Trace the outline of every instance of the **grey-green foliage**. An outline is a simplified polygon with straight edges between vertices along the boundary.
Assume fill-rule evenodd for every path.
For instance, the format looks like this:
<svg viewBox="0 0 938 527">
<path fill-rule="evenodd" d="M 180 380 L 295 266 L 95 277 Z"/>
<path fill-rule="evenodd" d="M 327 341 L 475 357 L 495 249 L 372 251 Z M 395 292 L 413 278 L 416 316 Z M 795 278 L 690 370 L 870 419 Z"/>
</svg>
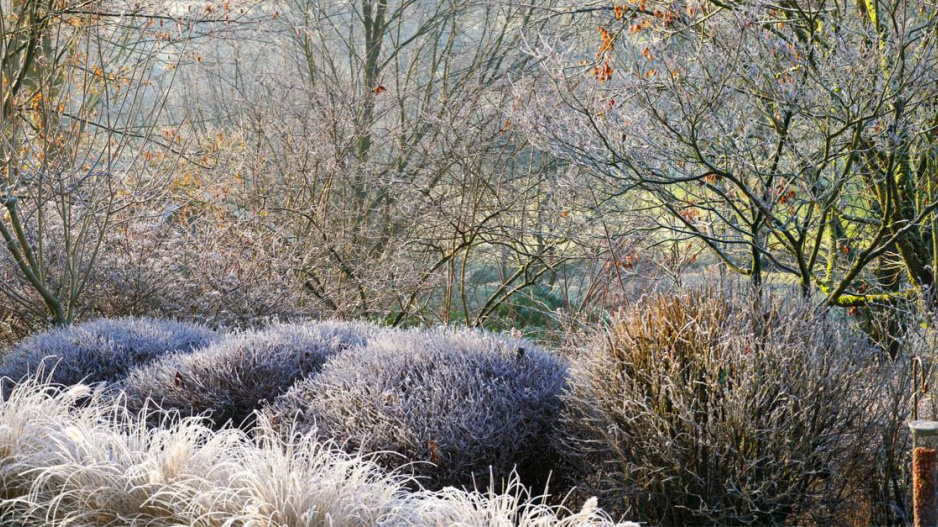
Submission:
<svg viewBox="0 0 938 527">
<path fill-rule="evenodd" d="M 244 423 L 264 400 L 271 400 L 287 389 L 298 379 L 317 372 L 329 357 L 348 348 L 363 344 L 381 330 L 376 326 L 363 323 L 329 322 L 315 322 L 303 324 L 278 324 L 262 330 L 230 335 L 211 346 L 192 354 L 175 354 L 133 371 L 124 384 L 128 408 L 140 411 L 150 400 L 165 409 L 176 410 L 183 415 L 208 414 L 217 427 L 232 422 L 237 425 Z"/>
<path fill-rule="evenodd" d="M 207 345 L 217 338 L 216 332 L 203 326 L 173 321 L 144 318 L 97 319 L 98 320 L 61 327 L 34 335 L 16 345 L 0 362 L 0 378 L 6 377 L 4 388 L 40 370 L 53 384 L 72 385 L 80 383 L 114 382 L 121 380 L 133 367 L 144 364 L 169 353 L 187 353 Z"/>
<path fill-rule="evenodd" d="M 408 464 L 427 487 L 434 488 L 488 483 L 491 471 L 496 478 L 508 476 L 515 465 L 527 482 L 541 484 L 552 461 L 544 439 L 561 412 L 559 397 L 566 383 L 566 365 L 530 343 L 481 331 L 441 328 L 427 331 L 414 330 L 390 332 L 330 360 L 320 374 L 300 382 L 274 403 L 269 410 L 284 427 L 296 425 L 299 430 L 316 430 L 321 436 L 345 442 L 348 448 L 378 454 L 377 460 L 391 469 Z"/>
</svg>

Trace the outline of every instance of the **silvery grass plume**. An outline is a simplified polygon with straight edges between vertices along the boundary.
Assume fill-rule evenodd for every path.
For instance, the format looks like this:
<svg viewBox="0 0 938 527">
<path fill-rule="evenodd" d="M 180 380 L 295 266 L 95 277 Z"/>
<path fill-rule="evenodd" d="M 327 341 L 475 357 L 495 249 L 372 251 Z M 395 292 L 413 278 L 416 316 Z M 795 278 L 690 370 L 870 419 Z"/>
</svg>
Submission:
<svg viewBox="0 0 938 527">
<path fill-rule="evenodd" d="M 34 468 L 47 462 L 49 430 L 59 428 L 62 423 L 95 417 L 97 408 L 93 407 L 74 408 L 74 401 L 92 394 L 86 385 L 75 386 L 68 390 L 59 390 L 33 380 L 27 380 L 12 389 L 7 395 L 0 394 L 0 473 L 0 523 L 6 524 L 8 510 L 29 492 L 35 479 Z"/>
<path fill-rule="evenodd" d="M 491 467 L 496 478 L 508 476 L 516 467 L 529 484 L 545 481 L 551 456 L 545 437 L 560 414 L 560 396 L 566 381 L 566 366 L 529 342 L 475 330 L 440 328 L 391 332 L 376 337 L 365 346 L 351 350 L 328 361 L 321 373 L 298 383 L 272 405 L 269 411 L 284 427 L 294 422 L 303 430 L 315 430 L 323 437 L 344 441 L 350 449 L 379 454 L 378 461 L 390 469 L 406 466 L 427 486 L 435 489 L 450 485 L 468 485 L 487 478 Z"/>
<path fill-rule="evenodd" d="M 203 326 L 179 322 L 146 318 L 103 319 L 56 328 L 35 335 L 19 343 L 4 357 L 0 366 L 0 378 L 7 377 L 3 382 L 7 389 L 13 383 L 42 370 L 46 372 L 51 383 L 70 386 L 81 382 L 89 384 L 103 382 L 110 383 L 121 380 L 133 366 L 147 363 L 159 357 L 173 352 L 184 353 L 206 346 L 217 338 L 217 333 Z"/>
<path fill-rule="evenodd" d="M 265 400 L 270 400 L 289 388 L 296 381 L 319 371 L 328 358 L 346 349 L 363 344 L 382 330 L 376 326 L 364 323 L 334 322 L 311 322 L 302 324 L 278 324 L 262 330 L 229 335 L 209 346 L 193 353 L 173 354 L 133 370 L 124 382 L 127 404 L 131 410 L 141 411 L 151 400 L 164 409 L 174 410 L 185 416 L 203 414 L 209 416 L 217 428 L 231 422 L 237 425 L 244 424 Z"/>
<path fill-rule="evenodd" d="M 418 526 L 434 525 L 456 527 L 513 527 L 517 526 L 532 527 L 639 527 L 638 523 L 628 522 L 616 523 L 599 507 L 595 498 L 588 499 L 579 511 L 573 511 L 562 505 L 548 505 L 547 496 L 532 497 L 514 473 L 508 480 L 501 493 L 491 487 L 486 491 L 466 491 L 450 487 L 434 492 L 419 492 L 412 495 L 403 515 L 401 525 Z"/>
<path fill-rule="evenodd" d="M 3 454 L 2 524 L 167 526 L 172 525 L 272 525 L 295 526 L 342 525 L 355 526 L 380 525 L 393 516 L 404 495 L 403 476 L 386 472 L 361 456 L 346 453 L 310 437 L 296 436 L 286 442 L 261 421 L 254 437 L 236 428 L 213 432 L 201 418 L 163 420 L 165 426 L 147 427 L 148 418 L 127 412 L 119 398 L 105 397 L 98 391 L 85 406 L 69 404 L 76 395 L 88 396 L 88 388 L 80 385 L 63 392 L 36 381 L 24 381 L 0 405 L 0 450 Z"/>
<path fill-rule="evenodd" d="M 161 525 L 186 524 L 191 516 L 201 514 L 200 495 L 212 485 L 203 475 L 211 473 L 217 454 L 237 444 L 237 438 L 230 435 L 213 435 L 195 420 L 171 429 L 160 428 L 149 430 L 120 406 L 106 401 L 101 390 L 91 391 L 87 385 L 76 385 L 66 389 L 32 379 L 24 379 L 0 404 L 0 430 L 5 431 L 2 440 L 4 472 L 0 523 L 15 525 Z M 85 404 L 74 405 L 77 398 L 85 398 Z"/>
<path fill-rule="evenodd" d="M 400 473 L 383 471 L 367 457 L 343 452 L 330 443 L 317 442 L 313 435 L 292 435 L 287 439 L 261 417 L 252 436 L 240 429 L 210 430 L 200 418 L 164 419 L 161 426 L 147 427 L 148 417 L 127 412 L 120 399 L 79 385 L 66 389 L 28 378 L 0 401 L 0 521 L 4 525 L 189 526 L 277 526 L 290 527 L 487 525 L 530 527 L 613 526 L 613 522 L 590 501 L 580 513 L 545 505 L 541 499 L 530 499 L 514 477 L 503 492 L 466 492 L 451 488 L 438 492 L 407 492 L 410 480 Z M 72 404 L 76 397 L 88 398 L 87 405 Z"/>
</svg>

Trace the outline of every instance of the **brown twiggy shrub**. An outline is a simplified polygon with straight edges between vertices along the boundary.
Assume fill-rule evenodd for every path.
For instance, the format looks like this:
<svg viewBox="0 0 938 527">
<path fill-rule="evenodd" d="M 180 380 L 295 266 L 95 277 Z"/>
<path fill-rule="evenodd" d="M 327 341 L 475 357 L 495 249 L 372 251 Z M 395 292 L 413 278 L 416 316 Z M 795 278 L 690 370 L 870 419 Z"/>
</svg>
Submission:
<svg viewBox="0 0 938 527">
<path fill-rule="evenodd" d="M 607 508 L 653 524 L 773 524 L 796 521 L 831 521 L 844 512 L 843 493 L 875 426 L 875 418 L 868 410 L 876 393 L 865 385 L 878 365 L 863 341 L 802 309 L 767 308 L 770 314 L 752 313 L 752 304 L 737 304 L 714 292 L 691 292 L 678 295 L 648 297 L 620 312 L 601 335 L 596 335 L 574 361 L 572 386 L 565 396 L 566 409 L 559 441 L 576 476 L 602 497 Z"/>
</svg>

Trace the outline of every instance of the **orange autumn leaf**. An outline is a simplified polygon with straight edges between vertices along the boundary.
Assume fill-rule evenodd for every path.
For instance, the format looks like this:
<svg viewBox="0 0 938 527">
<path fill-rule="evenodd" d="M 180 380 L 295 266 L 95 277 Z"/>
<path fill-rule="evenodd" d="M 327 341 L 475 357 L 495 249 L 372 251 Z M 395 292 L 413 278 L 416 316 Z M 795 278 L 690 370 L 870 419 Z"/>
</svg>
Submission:
<svg viewBox="0 0 938 527">
<path fill-rule="evenodd" d="M 614 39 L 610 33 L 604 28 L 600 26 L 597 29 L 601 36 L 601 44 L 596 57 L 599 57 L 608 52 L 613 50 L 614 46 Z"/>
<path fill-rule="evenodd" d="M 605 82 L 611 79 L 614 71 L 609 64 L 609 62 L 607 59 L 602 66 L 597 66 L 594 70 L 594 76 L 601 82 Z"/>
</svg>

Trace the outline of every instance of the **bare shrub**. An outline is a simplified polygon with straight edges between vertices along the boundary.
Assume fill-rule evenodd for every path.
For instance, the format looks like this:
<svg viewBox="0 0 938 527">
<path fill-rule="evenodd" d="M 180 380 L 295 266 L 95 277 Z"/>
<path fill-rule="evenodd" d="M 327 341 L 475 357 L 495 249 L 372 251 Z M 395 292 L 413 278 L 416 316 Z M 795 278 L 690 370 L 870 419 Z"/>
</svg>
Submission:
<svg viewBox="0 0 938 527">
<path fill-rule="evenodd" d="M 35 335 L 19 343 L 4 357 L 0 366 L 0 378 L 9 378 L 3 383 L 15 382 L 42 369 L 47 373 L 52 383 L 66 385 L 83 383 L 113 382 L 121 379 L 135 366 L 147 363 L 163 355 L 175 352 L 185 353 L 206 346 L 218 337 L 214 331 L 199 325 L 146 318 L 99 319 L 99 320 L 52 329 Z"/>
<path fill-rule="evenodd" d="M 122 231 L 114 231 L 106 241 L 109 251 L 98 261 L 93 282 L 83 300 L 86 310 L 105 316 L 133 315 L 197 320 L 212 327 L 256 327 L 271 319 L 290 320 L 309 316 L 314 309 L 305 303 L 295 276 L 292 250 L 289 245 L 266 237 L 257 225 L 213 203 L 197 203 L 206 210 L 204 217 L 184 218 L 178 212 L 179 200 L 168 203 L 156 203 L 126 221 Z"/>
<path fill-rule="evenodd" d="M 218 427 L 231 422 L 237 425 L 244 423 L 261 404 L 287 390 L 296 380 L 319 371 L 328 358 L 345 349 L 363 344 L 380 331 L 378 327 L 363 323 L 316 322 L 303 324 L 278 324 L 263 330 L 233 334 L 198 352 L 175 354 L 132 371 L 124 383 L 128 407 L 138 412 L 151 400 L 164 409 L 176 410 L 182 415 L 207 414 Z"/>
<path fill-rule="evenodd" d="M 628 308 L 576 358 L 559 442 L 569 455 L 569 464 L 585 469 L 580 473 L 610 507 L 656 524 L 696 524 L 703 523 L 766 524 L 807 517 L 821 518 L 842 506 L 841 495 L 869 440 L 875 420 L 875 365 L 865 344 L 804 312 L 757 314 L 754 322 L 744 309 L 711 292 L 696 292 L 675 296 L 654 296 Z"/>
<path fill-rule="evenodd" d="M 427 331 L 392 332 L 375 338 L 367 346 L 346 352 L 329 361 L 319 375 L 300 382 L 275 402 L 271 412 L 284 424 L 296 421 L 301 429 L 316 429 L 320 435 L 346 442 L 349 448 L 379 453 L 378 461 L 387 467 L 400 467 L 410 463 L 414 474 L 432 489 L 450 485 L 472 485 L 474 479 L 486 482 L 492 470 L 496 478 L 508 476 L 517 464 L 522 476 L 538 482 L 552 461 L 544 438 L 560 414 L 559 395 L 565 385 L 566 366 L 529 342 L 474 330 L 441 328 Z"/>
<path fill-rule="evenodd" d="M 877 392 L 876 400 L 867 411 L 878 419 L 874 439 L 869 442 L 863 455 L 861 468 L 855 472 L 849 497 L 857 504 L 857 514 L 853 524 L 874 525 L 899 525 L 912 523 L 911 437 L 907 422 L 913 419 L 938 419 L 938 401 L 929 385 L 933 384 L 938 364 L 938 334 L 935 330 L 934 314 L 923 319 L 916 317 L 914 313 L 903 313 L 894 309 L 890 317 L 904 316 L 909 318 L 901 322 L 909 328 L 899 341 L 901 345 L 900 359 L 883 365 L 878 379 L 870 383 Z M 918 360 L 924 371 L 925 388 L 922 392 L 922 376 L 918 378 L 918 413 L 916 417 L 911 416 L 910 396 L 913 392 L 911 365 Z"/>
<path fill-rule="evenodd" d="M 209 217 L 186 219 L 172 213 L 179 206 L 176 200 L 166 199 L 124 210 L 114 217 L 115 227 L 106 232 L 101 246 L 106 248 L 89 271 L 88 285 L 74 301 L 75 321 L 103 318 L 134 317 L 169 318 L 182 321 L 195 321 L 210 327 L 260 327 L 272 319 L 289 320 L 307 318 L 319 312 L 304 295 L 295 275 L 291 245 L 272 240 L 255 224 L 219 207 L 211 208 Z M 0 345 L 18 340 L 29 334 L 48 328 L 48 319 L 5 298 L 0 304 Z M 0 252 L 0 279 L 18 295 L 39 302 L 22 281 L 14 261 Z M 56 249 L 65 243 L 63 229 L 46 226 L 45 241 L 49 254 L 46 264 L 53 276 L 63 272 L 61 258 Z"/>
</svg>

